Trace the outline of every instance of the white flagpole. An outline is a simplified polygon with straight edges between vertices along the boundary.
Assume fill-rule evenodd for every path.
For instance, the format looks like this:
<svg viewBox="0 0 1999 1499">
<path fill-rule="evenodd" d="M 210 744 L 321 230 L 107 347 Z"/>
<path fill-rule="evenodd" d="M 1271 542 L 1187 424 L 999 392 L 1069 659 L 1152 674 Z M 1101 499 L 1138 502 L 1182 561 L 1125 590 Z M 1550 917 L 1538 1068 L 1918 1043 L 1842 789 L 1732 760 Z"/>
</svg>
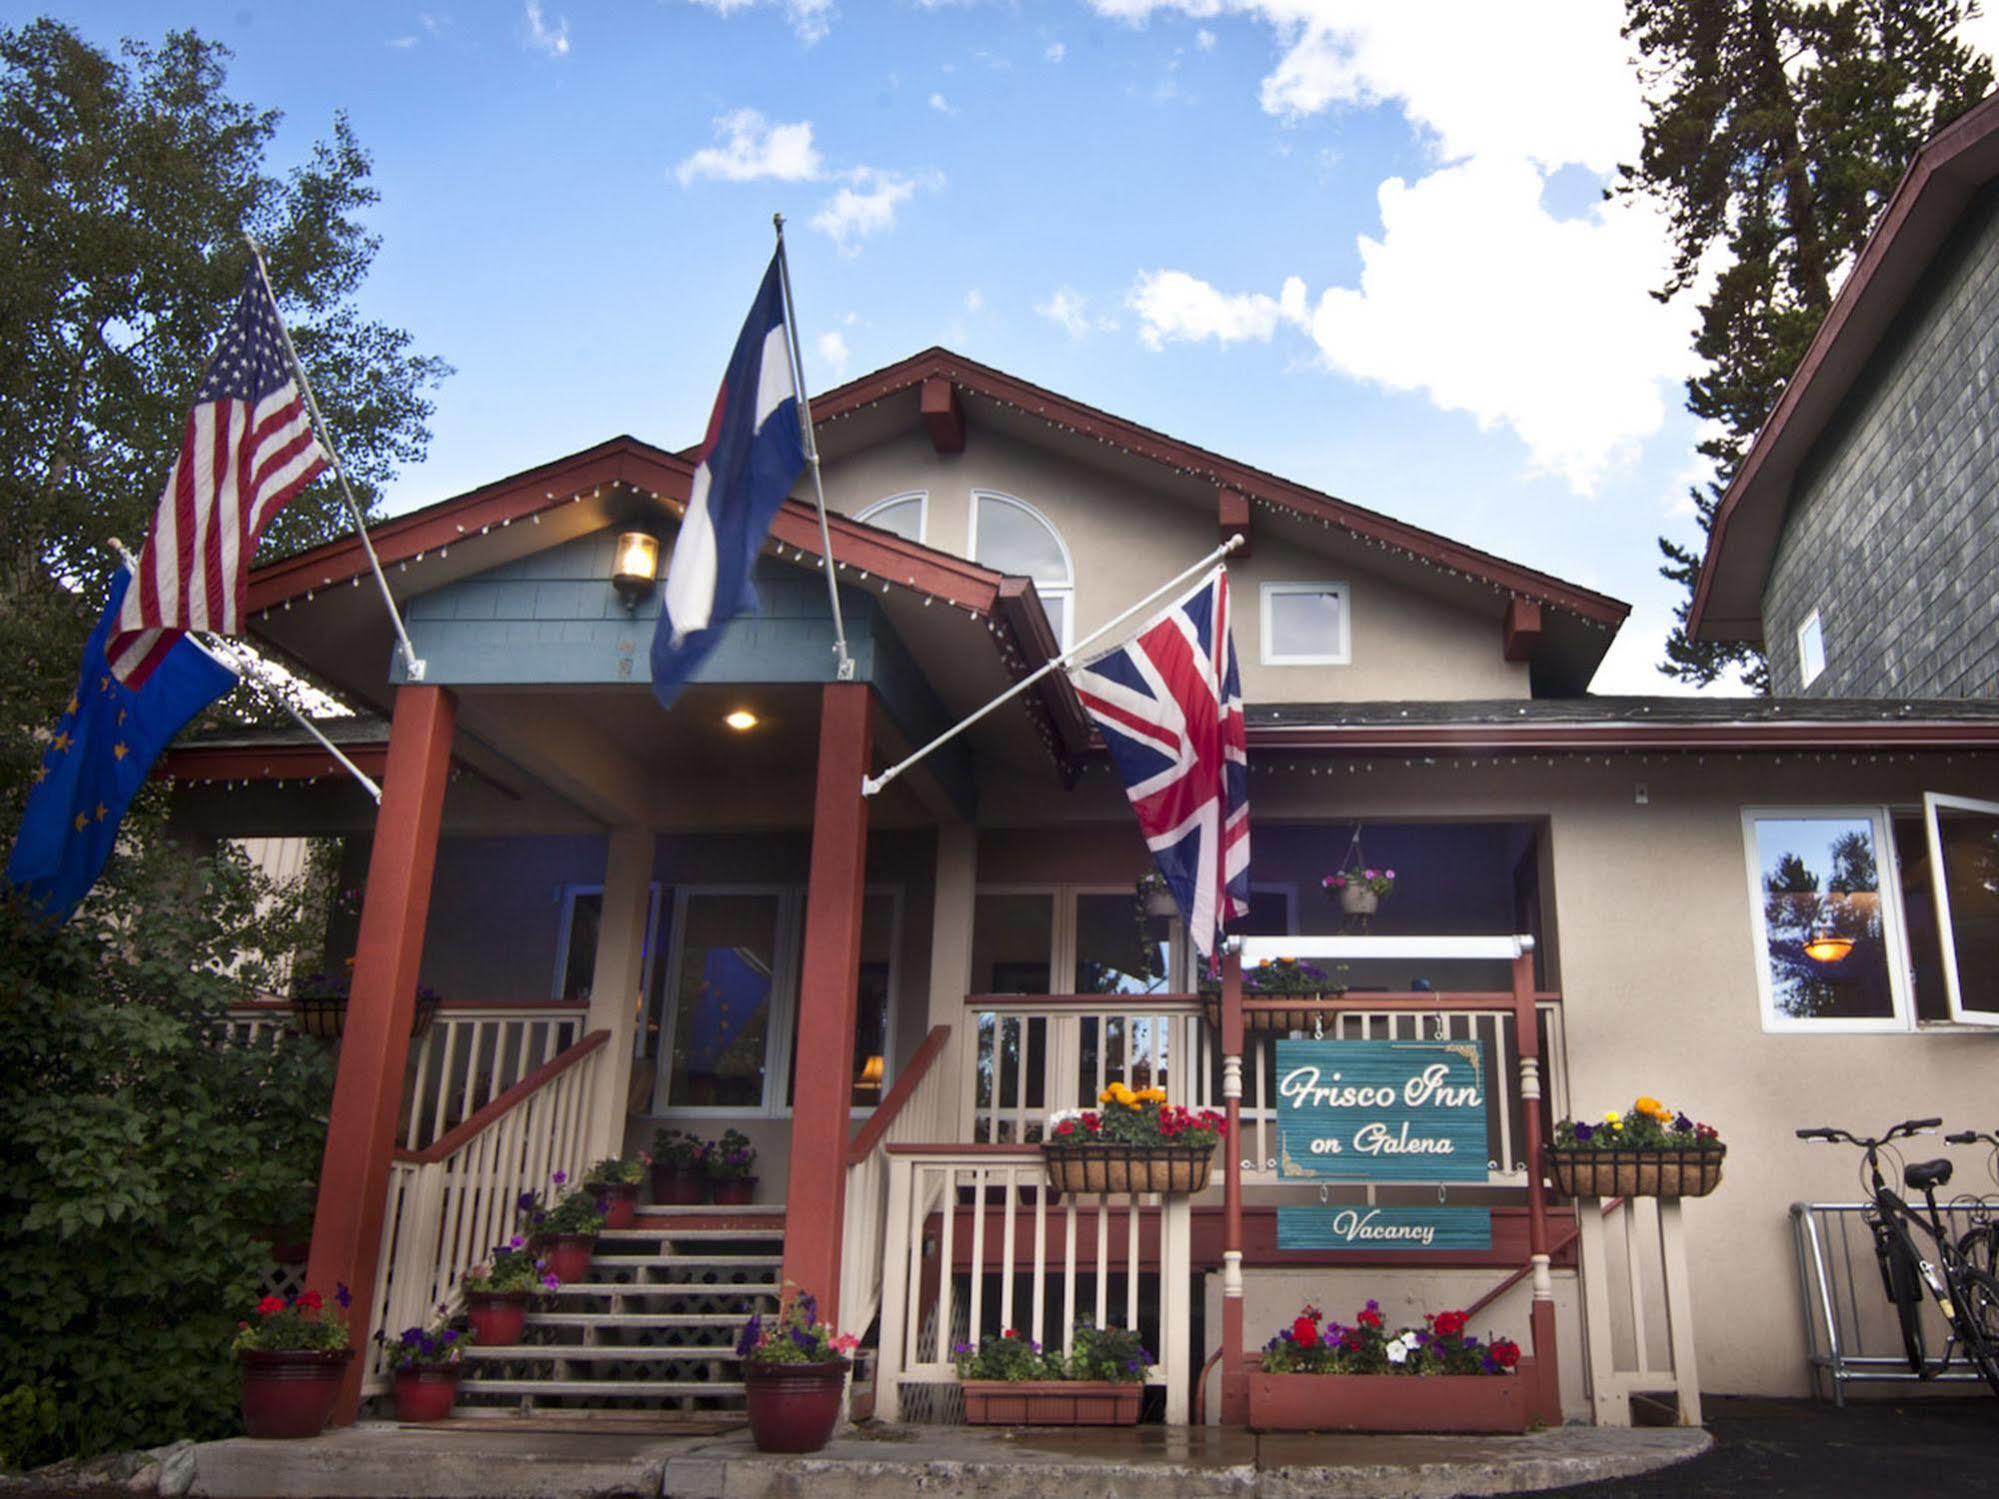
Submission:
<svg viewBox="0 0 1999 1499">
<path fill-rule="evenodd" d="M 1067 650 L 1016 683 L 1012 687 L 880 775 L 862 779 L 862 796 L 873 797 L 894 779 L 952 739 L 1051 672 L 1069 667 L 1089 646 L 1243 544 L 1246 538 L 1238 534 L 1185 570 L 1158 587 Z"/>
<path fill-rule="evenodd" d="M 782 297 L 791 370 L 808 465 L 812 475 L 822 547 L 822 564 L 826 577 L 831 611 L 836 633 L 837 680 L 844 682 L 854 680 L 856 666 L 849 656 L 840 601 L 838 595 L 816 435 L 806 390 L 783 234 L 783 214 L 774 214 Z"/>
<path fill-rule="evenodd" d="M 364 772 L 291 701 L 283 684 L 264 673 L 262 660 L 246 647 L 220 636 L 189 633 L 194 643 L 259 688 L 290 715 L 325 750 L 360 783 L 378 805 L 382 799 L 382 787 Z M 135 580 L 139 572 L 138 561 L 117 537 L 111 537 L 108 544 L 123 561 Z"/>
<path fill-rule="evenodd" d="M 426 663 L 418 657 L 371 542 L 365 518 L 353 494 L 333 438 L 318 407 L 307 373 L 297 354 L 275 296 L 258 242 L 246 234 L 259 274 L 277 316 L 283 342 L 313 422 L 316 437 L 326 449 L 348 509 L 356 525 L 358 536 L 395 629 L 410 681 L 424 681 Z"/>
</svg>

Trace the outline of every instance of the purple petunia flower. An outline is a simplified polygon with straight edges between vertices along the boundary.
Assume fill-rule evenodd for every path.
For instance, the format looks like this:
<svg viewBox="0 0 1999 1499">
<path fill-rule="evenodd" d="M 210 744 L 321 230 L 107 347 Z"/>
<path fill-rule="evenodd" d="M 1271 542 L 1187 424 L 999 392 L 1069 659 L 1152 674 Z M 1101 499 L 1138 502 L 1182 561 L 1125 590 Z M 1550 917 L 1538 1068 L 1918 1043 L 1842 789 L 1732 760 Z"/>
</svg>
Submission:
<svg viewBox="0 0 1999 1499">
<path fill-rule="evenodd" d="M 543 1278 L 542 1283 L 545 1289 L 551 1292 L 558 1290 L 562 1283 L 559 1277 L 552 1273 L 548 1273 Z"/>
<path fill-rule="evenodd" d="M 567 1182 L 568 1177 L 566 1172 L 559 1170 L 553 1174 L 552 1179 L 553 1184 L 557 1186 L 562 1186 Z"/>
<path fill-rule="evenodd" d="M 1127 1359 L 1124 1366 L 1127 1372 L 1131 1372 L 1136 1373 L 1142 1371 L 1144 1366 L 1138 1358 Z"/>
<path fill-rule="evenodd" d="M 735 1350 L 739 1357 L 746 1357 L 757 1344 L 761 1333 L 761 1314 L 752 1314 L 742 1331 Z"/>
<path fill-rule="evenodd" d="M 1691 1132 L 1694 1128 L 1694 1121 L 1683 1113 L 1679 1113 L 1673 1124 L 1673 1132 L 1682 1134 Z"/>
<path fill-rule="evenodd" d="M 336 1289 L 334 1295 L 335 1303 L 343 1310 L 349 1309 L 352 1302 L 352 1295 L 348 1286 L 342 1282 L 336 1282 Z"/>
<path fill-rule="evenodd" d="M 518 1250 L 524 1247 L 525 1243 L 525 1239 L 519 1235 L 514 1235 L 509 1240 L 506 1248 L 510 1250 Z"/>
<path fill-rule="evenodd" d="M 803 1352 L 810 1353 L 814 1351 L 816 1347 L 815 1341 L 805 1330 L 793 1328 L 790 1333 L 790 1338 L 794 1345 Z"/>
<path fill-rule="evenodd" d="M 1586 1142 L 1590 1140 L 1596 1131 L 1596 1126 L 1580 1122 L 1575 1125 L 1575 1137 L 1580 1142 Z"/>
<path fill-rule="evenodd" d="M 414 1347 L 422 1340 L 423 1334 L 421 1329 L 413 1327 L 405 1330 L 401 1336 L 401 1344 L 406 1347 Z"/>
<path fill-rule="evenodd" d="M 457 1340 L 459 1333 L 457 1329 L 453 1328 L 446 1328 L 441 1335 L 442 1342 L 448 1344 Z"/>
<path fill-rule="evenodd" d="M 535 1194 L 530 1191 L 524 1191 L 519 1195 L 516 1205 L 518 1211 L 527 1212 L 535 1207 Z"/>
</svg>

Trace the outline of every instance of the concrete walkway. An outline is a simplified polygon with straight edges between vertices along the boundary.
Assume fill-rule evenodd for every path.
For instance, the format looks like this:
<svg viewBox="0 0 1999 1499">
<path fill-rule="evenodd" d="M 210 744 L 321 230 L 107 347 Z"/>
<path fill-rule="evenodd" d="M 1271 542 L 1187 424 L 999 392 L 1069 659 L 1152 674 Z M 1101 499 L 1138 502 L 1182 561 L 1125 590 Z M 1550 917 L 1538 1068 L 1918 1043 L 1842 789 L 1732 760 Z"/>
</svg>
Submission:
<svg viewBox="0 0 1999 1499">
<path fill-rule="evenodd" d="M 427 1428 L 368 1423 L 303 1442 L 224 1441 L 197 1446 L 188 1494 L 208 1499 L 555 1499 L 891 1499 L 938 1493 L 992 1499 L 1303 1499 L 1444 1499 L 1448 1496 L 1522 1493 L 1647 1473 L 1702 1454 L 1712 1443 L 1703 1430 L 1567 1428 L 1520 1437 L 1256 1436 L 1242 1431 L 1160 1429 L 1007 1431 L 964 1428 L 855 1428 L 818 1454 L 791 1458 L 757 1454 L 745 1432 L 676 1435 L 645 1430 L 588 1434 L 556 1428 L 506 1430 L 502 1422 L 480 1420 Z"/>
</svg>

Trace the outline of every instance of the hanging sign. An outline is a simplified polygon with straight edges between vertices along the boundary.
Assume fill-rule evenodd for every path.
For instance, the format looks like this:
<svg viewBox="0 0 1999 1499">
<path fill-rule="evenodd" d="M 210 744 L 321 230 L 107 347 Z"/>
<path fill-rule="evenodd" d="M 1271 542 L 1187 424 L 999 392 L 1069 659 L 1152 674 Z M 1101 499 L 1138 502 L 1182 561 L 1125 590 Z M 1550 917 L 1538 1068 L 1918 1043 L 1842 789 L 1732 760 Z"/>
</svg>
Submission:
<svg viewBox="0 0 1999 1499">
<path fill-rule="evenodd" d="M 1278 1249 L 1283 1250 L 1357 1250 L 1370 1251 L 1489 1250 L 1492 1244 L 1490 1208 L 1440 1205 L 1377 1207 L 1359 1203 L 1331 1206 L 1278 1207 Z"/>
<path fill-rule="evenodd" d="M 1403 1041 L 1282 1040 L 1275 1042 L 1279 1176 L 1290 1179 L 1391 1182 L 1484 1181 L 1488 1176 L 1487 1094 L 1482 1042 L 1475 1040 Z"/>
</svg>

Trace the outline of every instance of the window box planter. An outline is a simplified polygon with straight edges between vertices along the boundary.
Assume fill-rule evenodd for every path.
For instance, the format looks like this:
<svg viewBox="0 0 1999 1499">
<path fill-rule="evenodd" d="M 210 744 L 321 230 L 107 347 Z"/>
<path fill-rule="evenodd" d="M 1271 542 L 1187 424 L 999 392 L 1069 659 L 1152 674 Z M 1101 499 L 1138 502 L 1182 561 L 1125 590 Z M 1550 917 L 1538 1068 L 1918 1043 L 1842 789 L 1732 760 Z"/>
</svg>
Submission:
<svg viewBox="0 0 1999 1499">
<path fill-rule="evenodd" d="M 532 1294 L 524 1290 L 509 1292 L 466 1292 L 464 1298 L 467 1320 L 476 1345 L 481 1347 L 512 1346 L 520 1342 L 524 1332 Z"/>
<path fill-rule="evenodd" d="M 850 1360 L 839 1358 L 816 1364 L 766 1363 L 748 1359 L 741 1365 L 750 1427 L 758 1451 L 796 1454 L 816 1452 L 825 1446 L 840 1416 Z"/>
<path fill-rule="evenodd" d="M 1543 1152 L 1545 1169 L 1557 1192 L 1565 1196 L 1682 1198 L 1708 1196 L 1721 1182 L 1725 1145 L 1701 1149 L 1548 1149 Z"/>
<path fill-rule="evenodd" d="M 542 1244 L 542 1252 L 548 1263 L 548 1269 L 562 1284 L 571 1284 L 586 1278 L 594 1251 L 595 1234 L 556 1234 L 548 1237 Z"/>
<path fill-rule="evenodd" d="M 1075 1194 L 1157 1193 L 1176 1194 L 1199 1193 L 1209 1185 L 1214 1147 L 1109 1143 L 1065 1144 L 1044 1141 L 1043 1152 L 1053 1190 Z"/>
<path fill-rule="evenodd" d="M 1342 1431 L 1463 1434 L 1522 1433 L 1530 1426 L 1530 1361 L 1523 1361 L 1515 1374 L 1479 1375 L 1268 1374 L 1254 1368 L 1249 1375 L 1249 1424 L 1256 1431 Z"/>
<path fill-rule="evenodd" d="M 352 1348 L 332 1350 L 271 1351 L 246 1349 L 237 1354 L 241 1375 L 241 1409 L 247 1436 L 263 1439 L 301 1439 L 319 1435 L 329 1420 L 348 1364 L 354 1356 Z"/>
<path fill-rule="evenodd" d="M 461 1366 L 453 1364 L 405 1367 L 395 1373 L 393 1392 L 396 1420 L 406 1423 L 437 1421 L 449 1417 L 454 1406 L 459 1386 Z"/>
<path fill-rule="evenodd" d="M 680 1170 L 670 1165 L 656 1164 L 651 1169 L 652 1198 L 655 1204 L 666 1206 L 686 1206 L 699 1205 L 707 1203 L 709 1186 L 705 1173 L 697 1167 L 691 1171 Z"/>
<path fill-rule="evenodd" d="M 1138 1420 L 1144 1385 L 1136 1382 L 1109 1382 L 1070 1380 L 1039 1381 L 967 1380 L 962 1381 L 966 1423 L 975 1425 L 1042 1426 L 1104 1426 L 1133 1425 Z"/>
</svg>

